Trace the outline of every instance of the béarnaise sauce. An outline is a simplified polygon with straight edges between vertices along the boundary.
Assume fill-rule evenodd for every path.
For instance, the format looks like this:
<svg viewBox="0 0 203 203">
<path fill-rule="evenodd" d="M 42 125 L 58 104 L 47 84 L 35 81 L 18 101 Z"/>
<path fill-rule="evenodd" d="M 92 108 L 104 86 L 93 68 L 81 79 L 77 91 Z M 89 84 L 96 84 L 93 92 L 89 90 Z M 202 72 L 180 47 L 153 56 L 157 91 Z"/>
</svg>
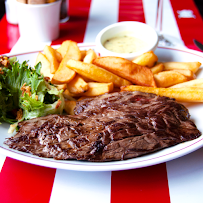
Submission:
<svg viewBox="0 0 203 203">
<path fill-rule="evenodd" d="M 118 53 L 133 53 L 139 51 L 143 49 L 147 46 L 147 43 L 140 39 L 133 36 L 123 35 L 125 36 L 117 36 L 109 39 L 104 42 L 104 46 L 107 50 Z"/>
</svg>

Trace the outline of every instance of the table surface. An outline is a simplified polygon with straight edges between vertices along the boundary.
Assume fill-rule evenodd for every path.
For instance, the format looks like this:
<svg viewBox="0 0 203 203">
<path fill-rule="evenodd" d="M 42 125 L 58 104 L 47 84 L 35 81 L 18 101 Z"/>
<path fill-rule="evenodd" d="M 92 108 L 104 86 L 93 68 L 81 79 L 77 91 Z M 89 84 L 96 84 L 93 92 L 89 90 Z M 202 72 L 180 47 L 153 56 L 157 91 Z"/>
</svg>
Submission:
<svg viewBox="0 0 203 203">
<path fill-rule="evenodd" d="M 143 168 L 121 171 L 91 172 L 83 172 L 49 168 L 30 164 L 10 158 L 0 153 L 0 202 L 4 203 L 33 202 L 53 203 L 64 202 L 79 203 L 77 202 L 100 203 L 119 203 L 123 202 L 162 203 L 181 203 L 179 202 L 189 203 L 193 202 L 198 203 L 203 203 L 202 187 L 203 183 L 203 147 L 201 149 L 177 159 L 164 163 Z M 56 45 L 65 40 L 70 39 L 79 43 L 93 43 L 97 34 L 101 29 L 112 23 L 123 21 L 138 21 L 146 23 L 153 27 L 155 26 L 157 0 L 73 0 L 69 0 L 69 13 L 70 17 L 69 21 L 60 25 L 60 37 L 56 40 L 50 42 L 35 44 L 31 42 L 25 42 L 19 35 L 18 25 L 8 24 L 5 14 L 0 22 L 0 54 L 26 52 L 43 49 L 45 44 L 52 45 Z M 162 30 L 163 34 L 170 36 L 180 42 L 181 46 L 185 46 L 190 49 L 198 50 L 193 43 L 194 37 L 203 43 L 203 22 L 200 11 L 193 0 L 178 1 L 176 0 L 164 0 L 163 15 L 163 23 Z"/>
</svg>

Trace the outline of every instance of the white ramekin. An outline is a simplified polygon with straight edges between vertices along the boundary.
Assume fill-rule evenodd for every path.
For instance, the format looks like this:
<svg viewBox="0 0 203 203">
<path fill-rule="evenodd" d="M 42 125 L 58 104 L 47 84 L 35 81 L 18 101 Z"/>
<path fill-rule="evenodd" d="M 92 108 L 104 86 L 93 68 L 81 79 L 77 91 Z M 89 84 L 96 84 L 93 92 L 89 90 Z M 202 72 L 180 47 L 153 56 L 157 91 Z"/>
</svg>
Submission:
<svg viewBox="0 0 203 203">
<path fill-rule="evenodd" d="M 152 50 L 153 52 L 157 48 L 158 42 L 158 36 L 156 32 L 153 28 L 148 25 L 144 23 L 132 21 L 123 21 L 125 22 L 121 22 L 110 25 L 103 29 L 99 32 L 96 38 L 96 49 L 101 55 L 102 56 L 116 56 L 125 58 L 131 60 L 144 53 Z M 133 53 L 118 53 L 107 50 L 103 45 L 105 41 L 123 32 L 131 33 L 131 35 L 142 40 L 148 45 L 141 50 Z"/>
</svg>

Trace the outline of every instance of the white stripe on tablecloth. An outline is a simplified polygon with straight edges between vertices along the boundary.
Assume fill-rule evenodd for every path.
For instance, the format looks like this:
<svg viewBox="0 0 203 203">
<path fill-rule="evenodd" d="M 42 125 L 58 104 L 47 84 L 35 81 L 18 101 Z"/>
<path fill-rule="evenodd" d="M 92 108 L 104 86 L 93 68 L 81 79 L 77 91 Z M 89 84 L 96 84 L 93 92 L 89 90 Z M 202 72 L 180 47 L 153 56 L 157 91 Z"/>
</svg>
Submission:
<svg viewBox="0 0 203 203">
<path fill-rule="evenodd" d="M 120 0 L 92 0 L 90 10 L 87 26 L 85 35 L 84 40 L 84 42 L 88 43 L 89 42 L 95 42 L 95 39 L 98 33 L 105 27 L 111 24 L 118 22 L 119 1 Z"/>
<path fill-rule="evenodd" d="M 72 171 L 57 169 L 54 183 L 50 200 L 50 203 L 58 203 L 56 202 L 65 203 L 70 203 L 68 202 L 75 203 L 81 202 L 96 203 L 110 203 L 111 185 L 111 172 L 88 172 Z"/>
<path fill-rule="evenodd" d="M 0 155 L 0 173 L 1 171 L 1 170 L 4 164 L 6 157 L 5 155 L 1 154 Z"/>
<path fill-rule="evenodd" d="M 11 50 L 10 53 L 15 54 L 21 53 L 32 52 L 42 50 L 44 49 L 45 45 L 50 45 L 51 43 L 51 41 L 43 42 L 34 41 L 30 40 L 24 39 L 20 37 L 16 43 Z"/>
<path fill-rule="evenodd" d="M 171 6 L 170 0 L 163 0 L 163 8 L 162 27 L 162 33 L 167 39 L 173 41 L 175 46 L 184 46 L 184 44 L 181 38 L 181 37 L 177 23 L 174 15 L 173 10 Z M 157 6 L 158 0 L 143 0 L 143 4 L 144 8 L 146 23 L 152 27 L 155 28 L 156 20 L 156 16 Z"/>
<path fill-rule="evenodd" d="M 203 181 L 203 148 L 200 149 L 190 154 L 175 160 L 168 162 L 167 162 L 168 184 L 169 182 L 170 195 L 171 203 L 178 203 L 182 202 L 187 203 L 195 202 L 196 203 L 202 203 L 203 201 L 202 189 Z"/>
<path fill-rule="evenodd" d="M 156 13 L 157 5 L 158 0 L 143 0 L 143 5 L 144 9 L 145 19 L 146 24 L 150 25 L 151 27 L 155 28 L 156 17 Z"/>
</svg>

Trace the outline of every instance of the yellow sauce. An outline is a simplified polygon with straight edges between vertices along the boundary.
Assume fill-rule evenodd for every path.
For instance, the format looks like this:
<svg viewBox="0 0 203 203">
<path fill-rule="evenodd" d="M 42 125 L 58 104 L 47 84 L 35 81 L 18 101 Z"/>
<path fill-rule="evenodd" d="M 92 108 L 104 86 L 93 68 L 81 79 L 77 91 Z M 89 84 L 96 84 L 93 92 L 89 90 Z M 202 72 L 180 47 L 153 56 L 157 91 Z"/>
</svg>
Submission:
<svg viewBox="0 0 203 203">
<path fill-rule="evenodd" d="M 107 50 L 118 53 L 131 53 L 136 52 L 141 50 L 148 45 L 142 40 L 132 36 L 128 36 L 126 35 L 124 36 L 120 36 L 114 37 L 105 41 L 104 46 Z"/>
</svg>

